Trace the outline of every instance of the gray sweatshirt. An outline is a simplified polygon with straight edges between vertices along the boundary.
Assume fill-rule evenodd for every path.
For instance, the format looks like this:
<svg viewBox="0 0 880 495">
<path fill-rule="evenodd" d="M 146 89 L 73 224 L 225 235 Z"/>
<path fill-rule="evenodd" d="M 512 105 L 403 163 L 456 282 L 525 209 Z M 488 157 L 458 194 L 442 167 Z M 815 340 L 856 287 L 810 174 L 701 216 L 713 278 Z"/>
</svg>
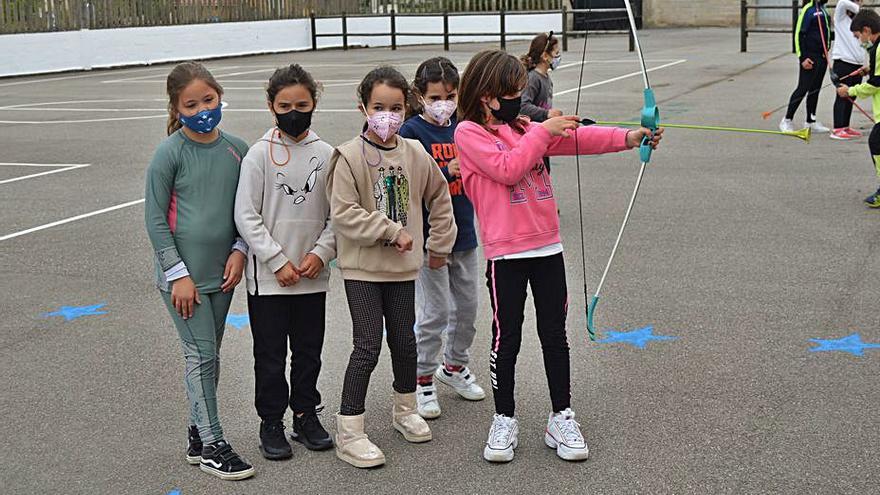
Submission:
<svg viewBox="0 0 880 495">
<path fill-rule="evenodd" d="M 552 108 L 553 89 L 553 85 L 549 75 L 545 75 L 533 69 L 528 72 L 528 80 L 526 88 L 522 92 L 522 99 L 521 114 L 528 116 L 533 122 L 542 122 L 548 119 L 548 110 Z"/>
<path fill-rule="evenodd" d="M 235 223 L 241 237 L 251 246 L 246 274 L 248 292 L 253 295 L 284 295 L 326 292 L 329 288 L 329 262 L 336 257 L 336 242 L 329 220 L 330 207 L 326 193 L 327 173 L 333 148 L 311 131 L 297 144 L 273 127 L 252 146 L 242 161 L 234 209 Z M 294 286 L 280 287 L 274 274 L 289 261 L 298 267 L 307 253 L 316 254 L 326 265 L 316 280 L 302 278 Z"/>
</svg>

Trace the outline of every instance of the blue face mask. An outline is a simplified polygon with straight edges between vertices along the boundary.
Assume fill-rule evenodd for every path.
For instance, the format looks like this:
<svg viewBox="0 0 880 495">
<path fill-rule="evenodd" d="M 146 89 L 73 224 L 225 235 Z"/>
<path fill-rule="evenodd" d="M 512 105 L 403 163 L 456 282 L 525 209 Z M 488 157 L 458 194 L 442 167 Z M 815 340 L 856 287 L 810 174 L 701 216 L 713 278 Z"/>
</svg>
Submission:
<svg viewBox="0 0 880 495">
<path fill-rule="evenodd" d="M 215 129 L 220 122 L 222 117 L 221 112 L 222 104 L 218 104 L 214 109 L 202 111 L 187 117 L 180 114 L 179 120 L 184 126 L 197 133 L 204 134 L 209 133 Z"/>
<path fill-rule="evenodd" d="M 551 62 L 550 67 L 552 70 L 556 70 L 559 66 L 561 62 L 561 55 L 558 56 L 553 58 Z"/>
</svg>

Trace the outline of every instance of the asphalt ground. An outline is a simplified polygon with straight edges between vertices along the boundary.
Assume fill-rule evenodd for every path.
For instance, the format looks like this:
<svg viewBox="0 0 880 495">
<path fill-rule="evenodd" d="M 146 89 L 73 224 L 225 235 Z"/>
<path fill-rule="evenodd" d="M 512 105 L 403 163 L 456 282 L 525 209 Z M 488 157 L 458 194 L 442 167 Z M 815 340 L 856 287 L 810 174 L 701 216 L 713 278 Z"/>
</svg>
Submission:
<svg viewBox="0 0 880 495">
<path fill-rule="evenodd" d="M 880 349 L 866 348 L 862 356 L 842 351 L 811 352 L 823 347 L 809 339 L 835 340 L 857 333 L 864 343 L 880 343 L 877 308 L 880 273 L 878 215 L 861 202 L 877 186 L 864 137 L 849 143 L 818 136 L 808 145 L 791 137 L 669 129 L 651 164 L 597 313 L 600 339 L 639 330 L 676 339 L 620 342 L 587 342 L 580 241 L 585 244 L 587 285 L 594 289 L 609 254 L 639 167 L 635 151 L 581 159 L 580 181 L 585 227 L 579 228 L 577 172 L 573 158 L 552 160 L 568 269 L 573 405 L 592 450 L 584 463 L 562 462 L 542 441 L 549 401 L 532 307 L 528 306 L 517 380 L 520 445 L 510 465 L 491 465 L 480 458 L 493 410 L 492 399 L 469 404 L 441 386 L 442 418 L 431 422 L 435 439 L 424 445 L 407 444 L 390 426 L 391 371 L 387 350 L 373 376 L 367 406 L 367 433 L 387 453 L 387 466 L 369 472 L 352 468 L 328 452 L 309 452 L 296 443 L 293 461 L 268 462 L 259 455 L 249 326 L 227 326 L 219 409 L 228 440 L 257 467 L 257 476 L 244 482 L 221 482 L 184 463 L 187 410 L 182 382 L 183 361 L 177 335 L 152 282 L 152 253 L 143 226 L 143 176 L 153 150 L 164 136 L 164 78 L 170 65 L 0 80 L 0 275 L 0 374 L 0 491 L 7 493 L 119 494 L 370 493 L 877 493 L 880 471 L 878 416 Z M 796 62 L 785 35 L 754 35 L 747 54 L 738 53 L 738 31 L 731 29 L 645 30 L 642 44 L 665 121 L 775 129 L 780 114 L 762 121 L 761 112 L 785 103 L 796 81 Z M 262 88 L 273 68 L 296 60 L 326 86 L 312 128 L 330 144 L 341 143 L 360 132 L 354 87 L 367 71 L 382 62 L 397 65 L 410 78 L 420 61 L 443 52 L 435 47 L 341 50 L 207 61 L 226 89 L 223 128 L 253 143 L 271 124 Z M 580 40 L 573 41 L 554 77 L 557 106 L 573 113 L 578 84 L 584 85 L 580 115 L 609 120 L 636 117 L 642 104 L 642 83 L 635 54 L 627 52 L 625 37 L 590 38 L 583 81 L 579 84 Z M 351 342 L 349 316 L 338 271 L 333 270 L 320 386 L 326 406 L 323 422 L 332 430 Z M 487 389 L 491 315 L 483 289 L 471 367 Z M 461 67 L 483 44 L 461 44 L 446 54 Z M 62 308 L 103 305 L 73 320 L 47 315 Z M 822 91 L 819 118 L 830 125 L 833 94 Z M 243 287 L 236 292 L 231 315 L 246 313 Z M 866 131 L 872 125 L 856 112 L 852 122 Z M 510 51 L 521 54 L 526 45 L 514 42 Z"/>
</svg>

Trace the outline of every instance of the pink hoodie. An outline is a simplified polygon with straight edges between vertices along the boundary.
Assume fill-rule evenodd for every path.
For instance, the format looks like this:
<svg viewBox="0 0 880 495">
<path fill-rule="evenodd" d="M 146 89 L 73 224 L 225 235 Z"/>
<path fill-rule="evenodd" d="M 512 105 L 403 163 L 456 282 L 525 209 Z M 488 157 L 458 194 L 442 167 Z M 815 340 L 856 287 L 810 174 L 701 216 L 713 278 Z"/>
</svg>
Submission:
<svg viewBox="0 0 880 495">
<path fill-rule="evenodd" d="M 553 137 L 541 124 L 530 123 L 525 126 L 526 133 L 522 135 L 507 125 L 491 126 L 498 134 L 493 134 L 475 122 L 463 121 L 458 124 L 455 134 L 465 192 L 473 204 L 478 219 L 484 254 L 488 259 L 535 249 L 560 242 L 558 213 L 551 178 L 543 169 L 543 156 L 575 155 L 575 138 Z M 589 126 L 578 128 L 576 132 L 580 154 L 598 154 L 625 150 L 628 129 Z"/>
</svg>

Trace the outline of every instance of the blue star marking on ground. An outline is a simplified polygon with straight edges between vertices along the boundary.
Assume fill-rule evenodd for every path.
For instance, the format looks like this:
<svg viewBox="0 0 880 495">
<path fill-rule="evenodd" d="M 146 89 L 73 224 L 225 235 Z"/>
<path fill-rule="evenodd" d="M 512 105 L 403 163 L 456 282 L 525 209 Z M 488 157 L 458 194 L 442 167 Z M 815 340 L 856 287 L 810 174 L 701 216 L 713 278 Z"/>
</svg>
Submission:
<svg viewBox="0 0 880 495">
<path fill-rule="evenodd" d="M 95 315 L 100 315 L 107 314 L 107 311 L 99 311 L 99 309 L 105 306 L 105 302 L 100 304 L 87 306 L 63 306 L 57 311 L 46 313 L 43 315 L 46 317 L 61 316 L 65 318 L 65 321 L 70 321 L 84 316 Z"/>
<path fill-rule="evenodd" d="M 653 335 L 653 326 L 650 325 L 639 329 L 627 332 L 621 332 L 607 331 L 608 338 L 596 341 L 599 343 L 628 343 L 643 350 L 646 346 L 648 341 L 657 340 L 674 340 L 678 338 L 673 336 Z"/>
<path fill-rule="evenodd" d="M 245 327 L 249 325 L 249 318 L 247 313 L 239 314 L 231 314 L 231 313 L 227 315 L 226 324 L 236 327 L 236 329 L 240 330 Z"/>
<path fill-rule="evenodd" d="M 838 339 L 827 340 L 811 338 L 809 341 L 820 345 L 816 347 L 810 348 L 810 352 L 827 352 L 836 351 L 847 352 L 857 356 L 863 356 L 863 349 L 880 348 L 880 344 L 874 343 L 864 343 L 858 333 L 854 333 L 848 336 Z"/>
<path fill-rule="evenodd" d="M 166 495 L 181 495 L 181 491 L 179 489 L 175 489 L 171 491 Z"/>
</svg>

